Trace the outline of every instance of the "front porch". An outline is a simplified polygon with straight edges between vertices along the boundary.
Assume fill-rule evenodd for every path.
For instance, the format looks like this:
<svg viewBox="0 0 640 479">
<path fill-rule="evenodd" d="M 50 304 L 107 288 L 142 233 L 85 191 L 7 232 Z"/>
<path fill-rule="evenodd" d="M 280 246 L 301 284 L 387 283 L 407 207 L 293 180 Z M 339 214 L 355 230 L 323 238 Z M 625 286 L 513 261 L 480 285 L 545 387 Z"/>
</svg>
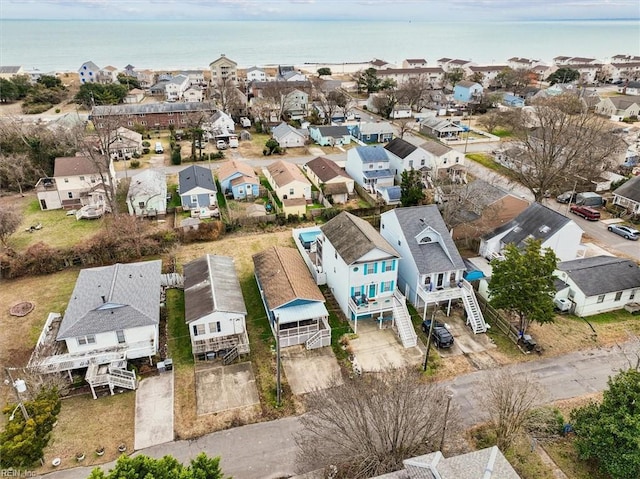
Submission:
<svg viewBox="0 0 640 479">
<path fill-rule="evenodd" d="M 235 355 L 248 354 L 250 350 L 249 345 L 248 335 L 246 330 L 239 333 L 225 336 L 219 336 L 196 340 L 192 343 L 192 351 L 195 359 L 204 360 L 213 359 L 219 357 L 226 358 L 230 352 L 235 351 Z"/>
</svg>

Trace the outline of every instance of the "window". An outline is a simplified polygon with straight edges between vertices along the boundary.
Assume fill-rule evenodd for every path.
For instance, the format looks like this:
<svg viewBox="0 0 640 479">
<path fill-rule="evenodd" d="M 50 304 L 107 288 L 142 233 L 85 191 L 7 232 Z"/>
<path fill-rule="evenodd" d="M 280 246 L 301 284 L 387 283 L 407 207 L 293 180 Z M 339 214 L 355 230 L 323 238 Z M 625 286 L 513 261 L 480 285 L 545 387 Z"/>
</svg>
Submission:
<svg viewBox="0 0 640 479">
<path fill-rule="evenodd" d="M 171 124 L 175 124 L 175 120 L 173 119 L 169 119 L 168 123 Z"/>
<path fill-rule="evenodd" d="M 196 203 L 197 205 L 198 198 L 197 200 L 197 195 L 191 195 L 190 200 L 191 203 Z"/>
<path fill-rule="evenodd" d="M 73 193 L 71 192 L 66 193 L 68 194 L 68 198 L 71 199 L 73 198 Z"/>
<path fill-rule="evenodd" d="M 459 157 L 456 157 L 455 162 L 458 163 L 459 163 Z"/>
<path fill-rule="evenodd" d="M 145 203 L 144 201 L 140 201 L 138 204 L 138 205 L 140 209 L 144 209 L 145 207 Z"/>
<path fill-rule="evenodd" d="M 597 303 L 603 303 L 605 298 L 605 295 L 599 295 L 597 299 Z"/>
<path fill-rule="evenodd" d="M 290 188 L 289 191 L 289 195 L 294 195 L 295 193 L 294 188 Z"/>
<path fill-rule="evenodd" d="M 443 158 L 443 160 L 442 164 L 447 164 L 447 158 L 445 158 L 447 157 Z"/>
<path fill-rule="evenodd" d="M 374 166 L 371 162 L 369 165 L 369 169 L 373 169 L 374 167 Z"/>
<path fill-rule="evenodd" d="M 117 330 L 116 332 L 118 343 L 118 344 L 122 344 L 126 342 L 125 340 L 124 331 L 122 330 Z"/>
<path fill-rule="evenodd" d="M 78 345 L 83 345 L 94 344 L 96 343 L 94 335 L 89 335 L 85 336 L 79 337 L 77 339 Z"/>
<path fill-rule="evenodd" d="M 633 290 L 630 292 L 629 299 L 632 300 L 635 298 L 636 290 Z"/>
<path fill-rule="evenodd" d="M 385 272 L 392 271 L 394 270 L 394 266 L 395 260 L 392 261 L 384 263 L 384 270 Z"/>
<path fill-rule="evenodd" d="M 133 126 L 134 123 L 132 121 L 128 121 L 127 124 L 129 126 Z"/>
<path fill-rule="evenodd" d="M 389 281 L 385 282 L 382 282 L 381 285 L 380 292 L 391 291 L 393 290 L 394 282 L 395 281 Z"/>
<path fill-rule="evenodd" d="M 217 322 L 210 322 L 209 325 L 209 332 L 212 333 L 217 333 L 221 332 L 221 325 L 220 321 L 215 321 Z"/>
<path fill-rule="evenodd" d="M 622 296 L 622 292 L 620 291 L 621 292 L 616 292 L 615 299 L 613 300 L 618 301 L 620 300 Z"/>
<path fill-rule="evenodd" d="M 194 336 L 203 335 L 205 334 L 205 325 L 201 324 L 195 324 L 197 325 L 193 325 L 193 334 Z"/>
<path fill-rule="evenodd" d="M 425 159 L 421 159 L 420 165 L 423 166 L 425 165 L 425 161 L 427 161 Z"/>
<path fill-rule="evenodd" d="M 398 246 L 401 246 L 401 241 L 400 238 L 397 242 Z"/>
<path fill-rule="evenodd" d="M 64 182 L 67 183 L 69 183 L 69 179 L 68 178 L 64 178 Z"/>
<path fill-rule="evenodd" d="M 81 176 L 79 177 L 80 181 L 85 181 L 85 177 L 83 176 Z"/>
<path fill-rule="evenodd" d="M 413 168 L 413 162 L 414 164 L 413 160 L 410 160 L 409 163 L 409 168 Z"/>
</svg>

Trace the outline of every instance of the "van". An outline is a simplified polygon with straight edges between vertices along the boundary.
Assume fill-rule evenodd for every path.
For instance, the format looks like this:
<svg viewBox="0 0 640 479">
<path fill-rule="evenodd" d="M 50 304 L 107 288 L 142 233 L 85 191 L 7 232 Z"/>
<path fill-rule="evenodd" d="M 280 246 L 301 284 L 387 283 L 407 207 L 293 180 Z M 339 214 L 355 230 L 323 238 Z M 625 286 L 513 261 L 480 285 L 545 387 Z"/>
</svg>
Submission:
<svg viewBox="0 0 640 479">
<path fill-rule="evenodd" d="M 578 193 L 576 196 L 576 200 L 575 203 L 578 205 L 591 207 L 596 208 L 604 206 L 605 202 L 604 198 L 600 195 L 596 193 L 592 192 L 586 192 L 582 193 Z"/>
<path fill-rule="evenodd" d="M 164 152 L 163 147 L 161 142 L 156 142 L 155 144 L 155 148 L 154 150 L 156 154 L 161 154 Z"/>
<path fill-rule="evenodd" d="M 572 205 L 570 209 L 572 213 L 582 217 L 583 218 L 592 221 L 596 221 L 600 219 L 600 212 L 588 206 L 578 205 Z"/>
</svg>

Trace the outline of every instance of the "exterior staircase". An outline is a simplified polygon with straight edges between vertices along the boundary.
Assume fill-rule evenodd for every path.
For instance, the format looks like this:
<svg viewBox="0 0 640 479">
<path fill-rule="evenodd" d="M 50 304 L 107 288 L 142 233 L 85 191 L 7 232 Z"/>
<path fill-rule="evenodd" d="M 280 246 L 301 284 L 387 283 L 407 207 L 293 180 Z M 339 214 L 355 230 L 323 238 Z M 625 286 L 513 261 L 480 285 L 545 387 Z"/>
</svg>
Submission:
<svg viewBox="0 0 640 479">
<path fill-rule="evenodd" d="M 397 289 L 394 293 L 394 298 L 393 313 L 395 326 L 394 327 L 404 347 L 407 348 L 413 347 L 417 345 L 417 335 L 413 326 L 410 315 L 406 306 L 406 298 Z"/>
<path fill-rule="evenodd" d="M 305 346 L 307 350 L 319 348 L 323 346 L 323 339 L 328 338 L 330 343 L 330 330 L 325 329 L 321 329 L 313 335 L 305 342 Z"/>
<path fill-rule="evenodd" d="M 108 386 L 112 395 L 114 394 L 114 388 L 117 387 L 134 390 L 137 388 L 137 380 L 135 372 L 126 369 L 126 360 L 124 361 L 114 361 L 107 365 L 101 365 L 94 361 L 89 364 L 85 379 L 90 386 L 94 398 L 96 400 L 95 387 L 100 386 Z"/>
<path fill-rule="evenodd" d="M 236 360 L 239 356 L 238 348 L 234 347 L 225 354 L 222 359 L 223 365 L 227 365 L 231 363 Z"/>
<path fill-rule="evenodd" d="M 466 313 L 467 313 L 467 323 L 471 328 L 475 334 L 487 332 L 487 324 L 485 322 L 472 286 L 465 280 L 463 280 L 462 288 L 462 298 Z"/>
</svg>

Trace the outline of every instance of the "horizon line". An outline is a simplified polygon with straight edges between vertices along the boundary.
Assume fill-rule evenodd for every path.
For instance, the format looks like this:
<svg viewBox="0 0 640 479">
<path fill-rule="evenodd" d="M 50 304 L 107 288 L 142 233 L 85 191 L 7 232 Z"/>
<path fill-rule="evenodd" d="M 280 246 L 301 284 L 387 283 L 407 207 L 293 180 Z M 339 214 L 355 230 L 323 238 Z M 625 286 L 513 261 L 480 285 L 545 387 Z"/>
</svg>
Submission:
<svg viewBox="0 0 640 479">
<path fill-rule="evenodd" d="M 251 18 L 241 19 L 211 19 L 191 18 L 169 19 L 156 18 L 142 19 L 112 18 L 5 18 L 1 18 L 0 22 L 5 21 L 24 21 L 28 22 L 47 21 L 72 22 L 77 21 L 102 22 L 107 21 L 130 22 L 164 22 L 168 23 L 181 22 L 274 22 L 322 22 L 345 23 L 356 22 L 389 23 L 393 22 L 412 23 L 478 23 L 473 20 L 452 20 L 442 21 L 438 20 L 388 19 L 345 19 L 323 18 L 295 18 L 272 20 L 267 20 Z M 640 17 L 623 17 L 571 18 L 545 19 L 544 18 L 530 19 L 515 19 L 493 20 L 484 23 L 526 23 L 533 22 L 537 23 L 556 22 L 588 22 L 611 21 L 639 21 Z"/>
</svg>

